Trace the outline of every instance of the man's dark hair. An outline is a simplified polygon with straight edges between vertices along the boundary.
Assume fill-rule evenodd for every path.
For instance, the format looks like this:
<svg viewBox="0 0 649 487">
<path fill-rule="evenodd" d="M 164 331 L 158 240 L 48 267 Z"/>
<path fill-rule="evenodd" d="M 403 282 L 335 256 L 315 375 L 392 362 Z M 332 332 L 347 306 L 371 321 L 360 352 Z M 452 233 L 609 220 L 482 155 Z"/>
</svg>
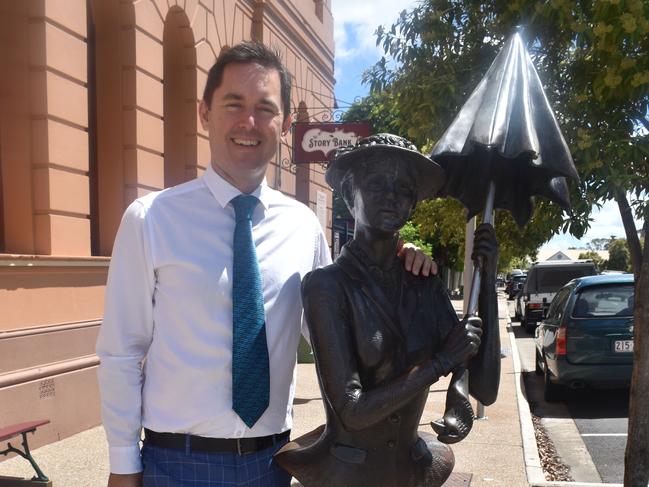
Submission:
<svg viewBox="0 0 649 487">
<path fill-rule="evenodd" d="M 277 70 L 280 75 L 282 107 L 285 121 L 290 114 L 291 75 L 288 70 L 283 64 L 278 53 L 272 50 L 263 44 L 255 41 L 245 41 L 225 50 L 219 56 L 209 72 L 203 95 L 203 99 L 208 106 L 211 106 L 213 92 L 221 85 L 224 70 L 227 65 L 236 63 L 241 64 L 254 63 L 268 69 L 269 68 Z"/>
</svg>

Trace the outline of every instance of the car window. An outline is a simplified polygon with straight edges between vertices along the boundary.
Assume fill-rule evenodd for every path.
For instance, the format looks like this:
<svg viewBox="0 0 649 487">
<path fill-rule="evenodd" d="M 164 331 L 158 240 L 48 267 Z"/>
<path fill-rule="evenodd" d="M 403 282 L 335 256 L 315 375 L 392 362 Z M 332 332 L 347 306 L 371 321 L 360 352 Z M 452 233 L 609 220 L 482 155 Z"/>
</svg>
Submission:
<svg viewBox="0 0 649 487">
<path fill-rule="evenodd" d="M 594 274 L 594 268 L 587 266 L 579 266 L 577 267 L 553 268 L 537 269 L 537 292 L 542 293 L 555 292 L 571 280 L 576 278 Z"/>
<path fill-rule="evenodd" d="M 565 308 L 566 302 L 570 294 L 570 288 L 565 288 L 558 292 L 552 301 L 549 308 L 547 318 L 549 320 L 556 321 L 560 321 L 563 314 Z"/>
<path fill-rule="evenodd" d="M 578 295 L 573 309 L 572 316 L 577 318 L 598 317 L 632 316 L 634 308 L 634 287 L 630 284 L 626 285 L 620 284 L 615 285 L 595 286 L 583 289 Z"/>
</svg>

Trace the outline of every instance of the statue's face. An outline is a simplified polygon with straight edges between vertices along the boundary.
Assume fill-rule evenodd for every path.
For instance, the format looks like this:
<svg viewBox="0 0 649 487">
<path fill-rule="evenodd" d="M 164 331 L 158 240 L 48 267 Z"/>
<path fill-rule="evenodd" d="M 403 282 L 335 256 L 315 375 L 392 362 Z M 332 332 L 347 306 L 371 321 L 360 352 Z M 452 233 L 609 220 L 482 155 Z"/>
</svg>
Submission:
<svg viewBox="0 0 649 487">
<path fill-rule="evenodd" d="M 398 231 L 406 222 L 410 216 L 416 201 L 416 182 L 407 162 L 402 161 L 399 157 L 391 154 L 383 154 L 380 159 L 369 162 L 365 171 L 361 174 L 354 176 L 354 215 L 357 225 L 363 225 L 374 230 L 391 233 Z"/>
</svg>

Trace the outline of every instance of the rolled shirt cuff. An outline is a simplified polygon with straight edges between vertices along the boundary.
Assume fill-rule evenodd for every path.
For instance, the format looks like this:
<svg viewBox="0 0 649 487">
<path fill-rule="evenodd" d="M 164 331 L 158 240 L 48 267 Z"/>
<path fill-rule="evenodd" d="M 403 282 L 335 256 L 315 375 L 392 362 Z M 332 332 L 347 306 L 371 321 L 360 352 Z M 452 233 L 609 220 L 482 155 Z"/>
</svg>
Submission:
<svg viewBox="0 0 649 487">
<path fill-rule="evenodd" d="M 131 446 L 113 447 L 109 447 L 110 472 L 117 474 L 129 474 L 141 472 L 143 469 L 139 444 Z"/>
</svg>

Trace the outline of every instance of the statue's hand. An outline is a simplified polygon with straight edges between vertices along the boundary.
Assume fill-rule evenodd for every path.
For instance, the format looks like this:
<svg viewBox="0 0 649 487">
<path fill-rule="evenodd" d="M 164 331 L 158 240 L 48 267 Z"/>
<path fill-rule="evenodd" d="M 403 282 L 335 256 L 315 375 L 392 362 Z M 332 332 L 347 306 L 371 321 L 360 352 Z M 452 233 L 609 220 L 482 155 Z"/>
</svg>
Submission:
<svg viewBox="0 0 649 487">
<path fill-rule="evenodd" d="M 482 331 L 482 321 L 477 315 L 463 318 L 459 325 L 453 327 L 445 342 L 441 352 L 443 356 L 442 362 L 447 363 L 454 368 L 459 365 L 465 363 L 470 359 L 476 355 L 480 347 Z"/>
<path fill-rule="evenodd" d="M 474 244 L 472 256 L 472 259 L 481 261 L 481 269 L 495 276 L 498 258 L 498 245 L 494 229 L 492 225 L 483 223 L 477 227 L 474 236 Z"/>
</svg>

